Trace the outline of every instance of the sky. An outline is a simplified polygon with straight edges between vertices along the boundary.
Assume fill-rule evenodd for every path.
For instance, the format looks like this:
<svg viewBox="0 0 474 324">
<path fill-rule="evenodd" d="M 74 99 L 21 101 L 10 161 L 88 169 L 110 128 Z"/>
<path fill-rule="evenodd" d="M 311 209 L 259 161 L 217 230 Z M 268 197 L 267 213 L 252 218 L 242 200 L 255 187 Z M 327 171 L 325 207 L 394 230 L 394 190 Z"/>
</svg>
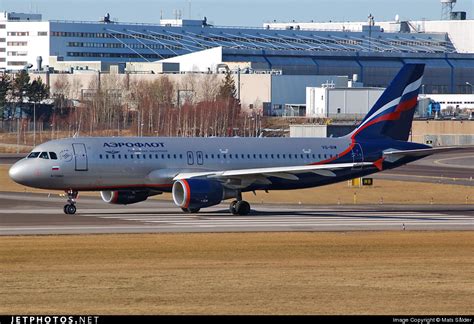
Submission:
<svg viewBox="0 0 474 324">
<path fill-rule="evenodd" d="M 395 15 L 399 15 L 402 20 L 417 20 L 421 19 L 436 20 L 441 18 L 441 9 L 440 0 L 301 0 L 297 1 L 281 0 L 182 0 L 175 1 L 140 0 L 0 0 L 0 11 L 9 11 L 33 13 L 42 13 L 44 20 L 65 20 L 96 21 L 109 12 L 112 19 L 122 22 L 129 22 L 158 23 L 161 15 L 165 18 L 175 18 L 175 10 L 181 10 L 183 18 L 201 19 L 206 16 L 208 23 L 223 26 L 257 26 L 261 27 L 263 23 L 272 21 L 285 22 L 297 21 L 301 22 L 316 21 L 320 22 L 335 21 L 365 21 L 368 15 L 372 13 L 376 20 L 394 20 Z M 474 0 L 458 0 L 454 11 L 467 11 L 468 19 L 473 19 L 474 9 Z"/>
</svg>

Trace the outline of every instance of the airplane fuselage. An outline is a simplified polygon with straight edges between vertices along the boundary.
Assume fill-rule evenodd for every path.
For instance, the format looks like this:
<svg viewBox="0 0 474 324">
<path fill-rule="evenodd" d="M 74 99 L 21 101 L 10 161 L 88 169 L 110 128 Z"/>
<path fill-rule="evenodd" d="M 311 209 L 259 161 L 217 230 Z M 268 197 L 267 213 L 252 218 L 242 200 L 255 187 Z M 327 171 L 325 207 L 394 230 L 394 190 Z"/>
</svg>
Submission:
<svg viewBox="0 0 474 324">
<path fill-rule="evenodd" d="M 10 172 L 17 181 L 26 185 L 44 189 L 73 190 L 109 190 L 131 188 L 151 188 L 162 191 L 171 191 L 172 179 L 177 173 L 186 172 L 259 168 L 334 163 L 374 162 L 380 159 L 385 149 L 427 148 L 425 145 L 399 141 L 384 142 L 376 141 L 367 141 L 363 143 L 355 143 L 349 138 L 203 138 L 121 137 L 104 137 L 102 138 L 74 138 L 55 140 L 37 146 L 32 152 L 53 152 L 57 156 L 29 157 L 16 164 L 16 168 L 21 169 L 22 175 L 15 174 L 15 168 Z M 328 176 L 312 172 L 300 174 L 298 181 L 276 177 L 270 177 L 270 182 L 260 181 L 242 191 L 261 189 L 272 190 L 306 188 L 340 181 L 380 171 L 375 167 L 355 167 L 349 170 L 335 171 L 336 176 Z M 391 168 L 409 162 L 405 159 L 386 166 Z"/>
</svg>

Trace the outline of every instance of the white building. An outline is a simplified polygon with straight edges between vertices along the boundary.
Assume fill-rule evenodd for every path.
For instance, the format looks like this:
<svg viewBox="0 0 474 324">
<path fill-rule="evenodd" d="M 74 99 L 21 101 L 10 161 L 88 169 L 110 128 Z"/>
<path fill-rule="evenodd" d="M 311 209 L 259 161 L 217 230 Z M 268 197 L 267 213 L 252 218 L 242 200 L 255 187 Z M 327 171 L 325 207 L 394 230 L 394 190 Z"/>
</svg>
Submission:
<svg viewBox="0 0 474 324">
<path fill-rule="evenodd" d="M 35 14 L 23 14 L 0 12 L 0 69 L 17 70 L 27 67 L 28 64 L 36 63 L 39 56 L 41 56 L 44 63 L 48 61 L 50 53 L 50 26 L 49 22 L 41 21 L 41 15 Z M 34 51 L 30 50 L 34 48 Z"/>
<path fill-rule="evenodd" d="M 378 99 L 385 89 L 383 88 L 342 88 L 323 86 L 325 87 L 306 87 L 306 116 L 309 117 L 347 119 L 353 120 L 363 118 Z"/>
<path fill-rule="evenodd" d="M 474 94 L 421 94 L 418 98 L 428 98 L 432 101 L 439 103 L 441 111 L 449 109 L 458 109 L 463 110 L 465 109 L 474 110 Z"/>
<path fill-rule="evenodd" d="M 425 33 L 446 33 L 456 49 L 457 53 L 474 53 L 474 20 L 440 20 L 402 21 L 400 19 L 392 21 L 375 21 L 376 25 L 372 27 L 374 31 L 379 29 L 388 33 L 405 33 L 405 36 L 398 35 L 399 41 L 407 41 L 415 35 L 419 35 Z M 264 28 L 277 29 L 310 30 L 344 31 L 359 32 L 370 26 L 365 20 L 364 22 L 292 22 L 288 23 L 284 22 L 264 23 Z"/>
</svg>

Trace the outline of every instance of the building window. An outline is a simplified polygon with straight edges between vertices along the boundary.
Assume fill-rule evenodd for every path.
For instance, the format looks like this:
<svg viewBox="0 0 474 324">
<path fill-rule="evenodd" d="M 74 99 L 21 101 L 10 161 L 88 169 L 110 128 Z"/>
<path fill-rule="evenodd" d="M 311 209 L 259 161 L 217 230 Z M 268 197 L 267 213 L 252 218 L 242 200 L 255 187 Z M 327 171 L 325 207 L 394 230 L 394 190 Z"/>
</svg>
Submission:
<svg viewBox="0 0 474 324">
<path fill-rule="evenodd" d="M 27 65 L 28 62 L 24 61 L 9 61 L 8 60 L 7 65 L 14 66 L 23 66 Z"/>
<path fill-rule="evenodd" d="M 7 32 L 7 36 L 29 36 L 29 32 Z"/>
<path fill-rule="evenodd" d="M 23 42 L 11 41 L 12 42 L 7 42 L 7 46 L 27 46 L 28 44 L 27 42 Z"/>
</svg>

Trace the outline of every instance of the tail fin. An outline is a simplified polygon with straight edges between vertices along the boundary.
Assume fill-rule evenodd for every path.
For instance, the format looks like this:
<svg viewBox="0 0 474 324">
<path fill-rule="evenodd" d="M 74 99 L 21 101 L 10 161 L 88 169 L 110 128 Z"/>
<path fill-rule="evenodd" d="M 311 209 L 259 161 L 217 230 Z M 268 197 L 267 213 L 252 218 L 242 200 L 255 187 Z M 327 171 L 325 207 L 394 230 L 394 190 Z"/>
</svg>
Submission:
<svg viewBox="0 0 474 324">
<path fill-rule="evenodd" d="M 359 126 L 350 135 L 353 139 L 362 138 L 373 138 L 388 137 L 397 140 L 407 141 L 411 127 L 420 87 L 424 70 L 424 64 L 405 64 L 371 109 Z"/>
</svg>

